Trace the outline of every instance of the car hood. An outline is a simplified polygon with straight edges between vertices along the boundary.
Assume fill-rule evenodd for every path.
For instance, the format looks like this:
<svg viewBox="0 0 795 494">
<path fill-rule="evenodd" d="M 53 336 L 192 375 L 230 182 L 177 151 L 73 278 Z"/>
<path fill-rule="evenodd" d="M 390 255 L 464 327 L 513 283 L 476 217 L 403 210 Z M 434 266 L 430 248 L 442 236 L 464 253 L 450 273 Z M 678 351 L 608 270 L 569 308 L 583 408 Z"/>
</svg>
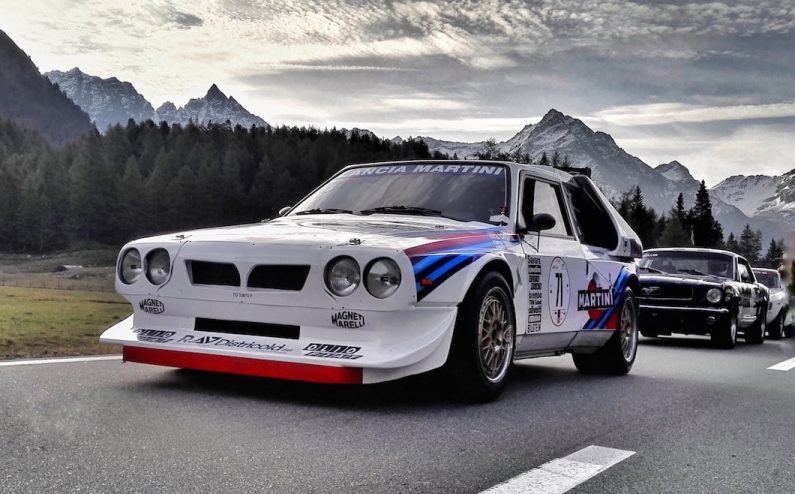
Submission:
<svg viewBox="0 0 795 494">
<path fill-rule="evenodd" d="M 498 248 L 502 239 L 514 236 L 493 225 L 477 222 L 461 222 L 444 218 L 388 215 L 357 216 L 345 214 L 326 214 L 322 215 L 288 216 L 256 224 L 197 230 L 148 238 L 138 241 L 144 243 L 243 243 L 251 245 L 312 246 L 329 247 L 343 245 L 409 250 L 423 246 L 441 244 L 463 248 L 474 246 L 483 249 Z"/>
<path fill-rule="evenodd" d="M 708 275 L 707 276 L 679 274 L 639 274 L 639 281 L 642 286 L 661 285 L 686 285 L 721 286 L 729 280 L 720 277 Z"/>
</svg>

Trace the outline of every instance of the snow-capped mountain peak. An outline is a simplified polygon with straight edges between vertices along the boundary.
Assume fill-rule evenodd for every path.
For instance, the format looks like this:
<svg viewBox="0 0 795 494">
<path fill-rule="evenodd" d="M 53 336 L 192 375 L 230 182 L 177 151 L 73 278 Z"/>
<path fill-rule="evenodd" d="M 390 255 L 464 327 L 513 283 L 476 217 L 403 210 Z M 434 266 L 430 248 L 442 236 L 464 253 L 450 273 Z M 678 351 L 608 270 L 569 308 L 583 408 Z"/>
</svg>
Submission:
<svg viewBox="0 0 795 494">
<path fill-rule="evenodd" d="M 137 91 L 131 83 L 113 77 L 105 79 L 87 74 L 76 67 L 65 72 L 52 71 L 45 74 L 52 82 L 57 83 L 67 96 L 84 110 L 96 124 L 97 128 L 104 131 L 109 125 L 124 124 L 131 118 L 137 121 L 154 120 L 156 116 L 154 109 L 150 103 Z"/>
<path fill-rule="evenodd" d="M 691 174 L 688 168 L 675 160 L 668 163 L 661 164 L 654 168 L 654 170 L 673 182 L 682 182 L 684 181 L 691 182 L 696 180 Z"/>
<path fill-rule="evenodd" d="M 165 121 L 170 124 L 177 123 L 184 125 L 191 121 L 198 124 L 221 123 L 228 121 L 233 125 L 267 127 L 268 123 L 258 116 L 251 113 L 232 97 L 227 97 L 215 83 L 211 85 L 204 97 L 191 99 L 185 106 L 179 108 L 171 102 L 165 102 L 155 111 L 151 104 L 128 82 L 120 81 L 114 77 L 105 79 L 86 74 L 76 67 L 65 72 L 53 71 L 46 74 L 51 81 L 59 84 L 60 88 L 94 120 L 101 131 L 114 124 L 126 124 L 130 118 L 138 122 L 148 120 Z"/>
</svg>

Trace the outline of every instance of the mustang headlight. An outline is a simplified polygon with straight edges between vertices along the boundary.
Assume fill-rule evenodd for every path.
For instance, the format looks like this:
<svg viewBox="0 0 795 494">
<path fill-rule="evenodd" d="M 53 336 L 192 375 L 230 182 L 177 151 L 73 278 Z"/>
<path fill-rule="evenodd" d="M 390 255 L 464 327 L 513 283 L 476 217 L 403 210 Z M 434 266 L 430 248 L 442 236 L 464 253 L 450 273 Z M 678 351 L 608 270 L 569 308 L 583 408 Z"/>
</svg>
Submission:
<svg viewBox="0 0 795 494">
<path fill-rule="evenodd" d="M 375 297 L 383 299 L 392 295 L 398 288 L 401 282 L 401 273 L 399 267 L 396 262 L 388 258 L 380 258 L 371 262 L 365 272 L 365 285 L 368 292 Z"/>
<path fill-rule="evenodd" d="M 140 252 L 134 248 L 129 248 L 122 256 L 119 268 L 119 276 L 122 281 L 127 284 L 131 284 L 139 279 L 143 271 L 142 261 Z"/>
<path fill-rule="evenodd" d="M 159 248 L 153 250 L 146 255 L 146 274 L 149 281 L 155 285 L 161 285 L 167 281 L 170 273 L 170 257 L 168 253 L 165 249 Z"/>
<path fill-rule="evenodd" d="M 706 296 L 707 301 L 713 304 L 720 302 L 723 294 L 719 288 L 712 288 L 707 291 Z"/>
<path fill-rule="evenodd" d="M 360 283 L 361 279 L 360 268 L 358 264 L 353 258 L 346 256 L 341 256 L 330 261 L 327 265 L 325 271 L 325 282 L 330 291 L 336 295 L 341 296 L 347 296 L 353 293 Z"/>
</svg>

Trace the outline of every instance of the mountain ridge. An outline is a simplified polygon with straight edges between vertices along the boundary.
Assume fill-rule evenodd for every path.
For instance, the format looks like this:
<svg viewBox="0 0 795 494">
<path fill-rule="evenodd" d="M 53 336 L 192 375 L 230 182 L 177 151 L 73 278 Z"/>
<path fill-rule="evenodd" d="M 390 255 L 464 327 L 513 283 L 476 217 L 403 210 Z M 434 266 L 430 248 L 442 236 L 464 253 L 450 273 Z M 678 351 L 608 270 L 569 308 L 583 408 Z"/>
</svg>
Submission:
<svg viewBox="0 0 795 494">
<path fill-rule="evenodd" d="M 69 142 L 94 129 L 89 116 L 60 90 L 58 85 L 53 83 L 42 74 L 30 58 L 4 31 L 0 30 L 0 118 L 9 119 L 21 127 L 36 130 L 52 145 L 60 146 Z"/>
<path fill-rule="evenodd" d="M 553 108 L 548 111 L 538 123 L 525 125 L 515 136 L 495 144 L 498 150 L 509 155 L 517 151 L 528 155 L 536 162 L 545 152 L 550 159 L 556 150 L 561 157 L 568 156 L 570 165 L 576 167 L 591 167 L 593 179 L 608 196 L 616 198 L 636 184 L 640 186 L 646 203 L 652 207 L 660 214 L 667 213 L 673 206 L 679 193 L 684 193 L 687 208 L 692 205 L 701 182 L 694 178 L 686 166 L 676 160 L 653 167 L 621 148 L 609 134 L 593 130 L 580 120 L 564 114 Z M 790 213 L 795 220 L 795 174 L 792 175 L 791 192 L 793 206 L 791 210 L 784 204 L 773 200 L 766 202 L 765 214 L 748 215 L 734 204 L 738 197 L 728 197 L 720 191 L 710 190 L 715 217 L 723 225 L 726 238 L 733 231 L 737 236 L 747 222 L 762 231 L 767 238 L 779 238 L 790 230 L 786 214 Z M 457 151 L 459 158 L 468 158 L 483 150 L 487 141 L 471 143 L 459 142 L 421 137 L 432 151 L 439 151 L 452 156 L 449 151 Z"/>
<path fill-rule="evenodd" d="M 51 71 L 46 74 L 49 79 L 59 85 L 67 96 L 89 114 L 100 130 L 104 130 L 113 125 L 120 124 L 125 125 L 130 118 L 138 122 L 149 120 L 174 124 L 187 125 L 190 121 L 196 124 L 223 123 L 229 121 L 232 125 L 270 127 L 265 120 L 247 110 L 232 96 L 227 97 L 214 82 L 203 97 L 190 99 L 183 107 L 179 107 L 172 102 L 166 101 L 156 109 L 130 82 L 120 80 L 115 77 L 103 78 L 85 73 L 76 67 L 67 71 Z"/>
</svg>

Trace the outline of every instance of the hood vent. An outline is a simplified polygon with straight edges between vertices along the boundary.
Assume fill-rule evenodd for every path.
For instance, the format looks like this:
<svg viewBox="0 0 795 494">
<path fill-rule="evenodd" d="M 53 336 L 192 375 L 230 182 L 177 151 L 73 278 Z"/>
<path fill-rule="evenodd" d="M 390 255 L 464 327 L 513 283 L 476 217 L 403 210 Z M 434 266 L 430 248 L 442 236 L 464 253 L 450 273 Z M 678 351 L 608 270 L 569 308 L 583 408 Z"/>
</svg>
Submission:
<svg viewBox="0 0 795 494">
<path fill-rule="evenodd" d="M 228 286 L 240 287 L 241 282 L 239 271 L 235 265 L 230 263 L 221 263 L 190 260 L 186 262 L 188 271 L 192 284 L 197 285 L 205 285 Z"/>
<path fill-rule="evenodd" d="M 251 272 L 248 278 L 247 287 L 252 288 L 293 291 L 298 291 L 302 290 L 307 278 L 310 268 L 308 265 L 257 265 Z"/>
</svg>

